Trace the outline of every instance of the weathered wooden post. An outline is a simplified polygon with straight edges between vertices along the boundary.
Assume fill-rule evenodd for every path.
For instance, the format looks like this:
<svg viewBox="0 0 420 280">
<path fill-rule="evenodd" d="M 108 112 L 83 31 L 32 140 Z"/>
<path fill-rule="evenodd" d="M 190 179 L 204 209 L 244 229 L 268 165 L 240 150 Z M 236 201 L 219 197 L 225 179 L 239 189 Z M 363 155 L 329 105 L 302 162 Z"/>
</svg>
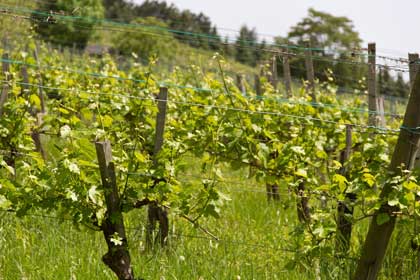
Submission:
<svg viewBox="0 0 420 280">
<path fill-rule="evenodd" d="M 376 280 L 380 271 L 388 244 L 395 226 L 396 218 L 394 212 L 399 211 L 398 208 L 388 205 L 387 201 L 387 197 L 393 189 L 391 183 L 385 183 L 380 196 L 380 201 L 384 201 L 379 209 L 373 215 L 365 242 L 362 248 L 362 253 L 357 266 L 357 269 L 353 277 L 354 280 Z M 420 140 L 420 135 L 417 129 L 420 125 L 420 112 L 418 108 L 420 101 L 420 75 L 416 75 L 411 92 L 404 119 L 389 168 L 390 174 L 398 175 L 401 171 L 401 166 L 406 169 L 412 167 Z M 387 217 L 381 221 L 377 217 Z"/>
<path fill-rule="evenodd" d="M 384 96 L 380 94 L 377 100 L 377 107 L 378 109 L 377 116 L 379 120 L 379 123 L 381 127 L 385 127 L 386 125 L 385 114 L 385 110 L 384 108 L 385 104 Z"/>
<path fill-rule="evenodd" d="M 245 85 L 244 76 L 243 74 L 237 74 L 236 76 L 237 86 L 239 90 L 240 90 L 243 95 L 246 95 L 246 89 Z"/>
<path fill-rule="evenodd" d="M 3 114 L 3 108 L 8 98 L 8 96 L 10 89 L 9 80 L 10 82 L 10 69 L 9 58 L 8 53 L 4 53 L 2 57 L 2 71 L 5 78 L 5 82 L 3 84 L 0 99 L 0 116 L 4 115 Z"/>
<path fill-rule="evenodd" d="M 256 74 L 255 74 L 254 78 L 255 84 L 255 91 L 257 96 L 261 96 L 262 94 L 261 84 L 260 75 Z"/>
<path fill-rule="evenodd" d="M 368 102 L 369 118 L 368 122 L 370 126 L 377 126 L 378 122 L 377 119 L 378 106 L 377 108 L 378 102 L 378 98 L 376 88 L 376 43 L 368 43 L 368 68 L 369 66 L 368 73 Z"/>
<path fill-rule="evenodd" d="M 277 89 L 278 79 L 277 62 L 277 56 L 275 55 L 274 54 L 271 60 L 271 84 L 276 92 Z"/>
<path fill-rule="evenodd" d="M 169 232 L 169 223 L 167 209 L 166 209 L 154 203 L 148 205 L 148 222 L 146 234 L 146 245 L 147 249 L 152 248 L 153 244 L 153 234 L 157 221 L 159 221 L 159 233 L 158 237 L 162 246 L 165 245 Z M 157 100 L 158 104 L 158 113 L 156 119 L 156 126 L 155 143 L 153 155 L 153 162 L 156 167 L 158 163 L 158 155 L 162 148 L 164 139 L 164 132 L 166 119 L 166 115 L 168 94 L 168 89 L 164 87 L 161 87 Z M 155 184 L 160 182 L 156 179 L 155 179 Z"/>
<path fill-rule="evenodd" d="M 290 67 L 289 56 L 287 48 L 284 48 L 283 51 L 284 53 L 282 57 L 283 59 L 283 65 L 284 83 L 286 91 L 286 95 L 287 97 L 291 97 L 292 95 L 292 91 L 291 84 L 292 86 L 291 72 Z"/>
<path fill-rule="evenodd" d="M 408 54 L 409 68 L 409 72 L 410 88 L 412 89 L 417 73 L 420 71 L 420 58 L 418 53 L 410 53 Z M 415 168 L 420 168 L 420 151 L 418 152 L 417 152 L 415 164 Z"/>
<path fill-rule="evenodd" d="M 315 78 L 313 60 L 312 55 L 312 51 L 311 42 L 306 40 L 305 45 L 305 61 L 307 76 L 308 85 L 307 89 L 310 93 L 312 98 L 312 102 L 316 102 L 315 89 Z"/>
<path fill-rule="evenodd" d="M 420 69 L 420 61 L 419 54 L 417 53 L 410 53 L 408 54 L 409 64 L 409 72 L 410 86 L 412 87 L 414 83 L 415 79 L 416 76 Z"/>
<path fill-rule="evenodd" d="M 339 201 L 337 211 L 337 247 L 340 251 L 344 253 L 349 249 L 352 230 L 352 219 L 348 216 L 353 216 L 354 207 L 351 205 L 356 198 L 355 194 L 346 192 L 345 197 L 345 201 Z M 349 160 L 351 155 L 352 143 L 352 126 L 348 124 L 346 126 L 346 145 L 345 150 L 342 151 L 340 155 L 340 162 L 342 165 L 340 172 L 341 176 L 347 177 L 349 172 L 349 168 L 350 168 L 347 164 Z"/>
<path fill-rule="evenodd" d="M 107 210 L 105 218 L 101 227 L 108 247 L 108 251 L 102 258 L 104 263 L 113 270 L 120 280 L 135 280 L 131 265 L 131 260 L 128 248 L 128 244 L 126 235 L 121 207 L 121 203 L 116 180 L 114 163 L 112 161 L 112 155 L 111 144 L 108 140 L 104 142 L 96 142 L 95 144 L 98 162 L 101 175 L 102 183 Z M 116 244 L 115 239 L 119 240 L 121 244 Z"/>
<path fill-rule="evenodd" d="M 41 113 L 44 114 L 46 113 L 45 101 L 44 97 L 43 86 L 43 82 L 41 74 L 41 67 L 39 59 L 39 48 L 37 43 L 36 46 L 34 50 L 34 57 L 36 61 L 38 69 L 37 74 L 38 82 L 39 84 L 38 91 L 41 104 Z"/>
</svg>

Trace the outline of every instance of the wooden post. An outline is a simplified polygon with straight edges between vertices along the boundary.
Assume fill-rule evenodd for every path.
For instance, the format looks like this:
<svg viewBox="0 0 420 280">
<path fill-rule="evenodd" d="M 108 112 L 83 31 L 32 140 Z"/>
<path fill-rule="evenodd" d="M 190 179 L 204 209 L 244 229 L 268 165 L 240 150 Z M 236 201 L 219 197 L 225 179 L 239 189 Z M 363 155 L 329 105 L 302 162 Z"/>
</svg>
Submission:
<svg viewBox="0 0 420 280">
<path fill-rule="evenodd" d="M 291 97 L 292 95 L 292 89 L 291 87 L 292 83 L 290 66 L 289 59 L 289 55 L 287 54 L 288 50 L 287 49 L 283 49 L 283 53 L 287 53 L 283 55 L 283 65 L 284 81 L 286 92 L 287 97 Z"/>
<path fill-rule="evenodd" d="M 258 74 L 255 74 L 254 78 L 255 84 L 255 91 L 257 96 L 261 96 L 262 94 L 261 84 L 260 77 Z"/>
<path fill-rule="evenodd" d="M 239 89 L 243 95 L 246 95 L 246 90 L 244 80 L 244 75 L 242 74 L 237 74 L 236 77 L 238 90 Z"/>
<path fill-rule="evenodd" d="M 41 67 L 38 54 L 39 54 L 39 48 L 37 43 L 34 52 L 34 57 L 36 61 L 38 69 L 37 74 L 38 82 L 39 84 L 38 91 L 41 104 L 41 113 L 44 114 L 45 114 L 46 110 L 45 108 L 45 104 L 43 88 L 43 82 L 41 74 Z"/>
<path fill-rule="evenodd" d="M 128 248 L 128 245 L 121 208 L 121 203 L 117 186 L 116 180 L 114 163 L 112 161 L 112 154 L 111 145 L 109 141 L 95 143 L 98 162 L 100 170 L 106 206 L 107 210 L 105 218 L 101 227 L 108 247 L 108 251 L 103 257 L 103 262 L 112 269 L 119 279 L 128 280 L 134 280 L 134 275 L 131 266 L 131 260 Z M 119 239 L 120 244 L 115 243 L 114 239 Z"/>
<path fill-rule="evenodd" d="M 153 204 L 149 204 L 148 209 L 148 222 L 146 234 L 146 248 L 148 249 L 152 248 L 153 243 L 153 234 L 157 221 L 159 221 L 159 234 L 155 241 L 160 240 L 160 244 L 164 247 L 169 231 L 169 223 L 167 210 L 165 208 L 161 207 L 155 203 Z M 158 164 L 158 155 L 161 150 L 163 145 L 164 135 L 164 131 L 166 119 L 166 115 L 168 94 L 168 89 L 164 87 L 161 87 L 158 97 L 158 112 L 156 120 L 156 126 L 155 143 L 153 155 L 153 163 L 156 167 Z M 156 178 L 155 183 L 156 184 L 160 183 Z"/>
<path fill-rule="evenodd" d="M 305 192 L 306 188 L 305 183 L 304 181 L 300 182 L 296 191 L 297 197 L 297 210 L 298 218 L 301 223 L 306 223 L 310 221 L 311 219 L 309 204 L 309 198 L 307 194 Z"/>
<path fill-rule="evenodd" d="M 21 69 L 22 80 L 21 95 L 24 96 L 28 96 L 29 88 L 29 80 L 27 68 L 24 64 Z"/>
<path fill-rule="evenodd" d="M 408 54 L 409 62 L 409 69 L 410 87 L 412 88 L 417 74 L 420 70 L 420 61 L 419 54 L 417 53 L 410 53 Z M 416 169 L 420 169 L 420 152 L 417 152 L 415 167 Z"/>
<path fill-rule="evenodd" d="M 31 132 L 31 136 L 34 142 L 36 151 L 40 153 L 43 159 L 46 160 L 47 156 L 45 151 L 43 148 L 40 134 L 36 129 Z M 21 71 L 23 83 L 22 88 L 22 96 L 28 97 L 29 96 L 28 92 L 29 88 L 29 81 L 28 74 L 26 66 L 23 66 Z M 30 112 L 32 116 L 36 118 L 37 122 L 37 126 L 41 126 L 43 122 L 42 118 L 44 114 L 38 112 L 37 108 L 31 108 Z"/>
<path fill-rule="evenodd" d="M 277 90 L 278 79 L 277 62 L 277 58 L 275 54 L 272 58 L 271 63 L 271 83 L 275 91 Z"/>
<path fill-rule="evenodd" d="M 356 198 L 355 194 L 346 192 L 345 197 L 345 201 L 339 201 L 337 211 L 337 242 L 336 242 L 338 250 L 344 253 L 349 249 L 352 230 L 352 219 L 349 217 L 353 216 L 354 207 L 351 205 Z M 345 177 L 347 177 L 349 172 L 349 167 L 347 164 L 350 158 L 352 146 L 352 126 L 348 124 L 346 126 L 346 146 L 345 150 L 341 152 L 340 159 L 342 166 L 340 170 L 340 174 Z"/>
<path fill-rule="evenodd" d="M 379 198 L 384 201 L 379 210 L 373 215 L 365 242 L 362 248 L 362 253 L 358 263 L 356 272 L 353 278 L 355 280 L 373 280 L 377 279 L 385 254 L 387 247 L 396 223 L 396 216 L 392 213 L 400 210 L 396 207 L 392 207 L 387 204 L 387 198 L 393 189 L 391 184 L 385 183 Z M 390 165 L 389 169 L 391 174 L 398 175 L 401 171 L 402 164 L 407 169 L 412 167 L 416 154 L 418 145 L 420 141 L 420 134 L 412 130 L 420 126 L 420 113 L 418 106 L 420 103 L 420 75 L 416 75 L 411 92 L 408 103 L 403 123 Z M 385 217 L 390 218 L 379 226 L 378 224 L 378 217 Z"/>
<path fill-rule="evenodd" d="M 10 68 L 9 63 L 8 61 L 9 57 L 7 53 L 4 53 L 2 57 L 2 71 L 5 78 L 5 82 L 3 82 L 2 90 L 0 98 L 0 116 L 4 115 L 3 114 L 3 109 L 4 105 L 7 101 L 10 88 L 9 82 L 10 80 Z"/>
<path fill-rule="evenodd" d="M 369 67 L 368 74 L 368 99 L 369 119 L 368 124 L 371 126 L 377 126 L 378 122 L 377 121 L 377 115 L 378 109 L 377 105 L 378 103 L 377 99 L 376 82 L 376 43 L 368 43 L 368 63 Z"/>
<path fill-rule="evenodd" d="M 305 61 L 307 76 L 308 85 L 307 89 L 310 93 L 312 98 L 312 102 L 316 102 L 315 89 L 315 81 L 314 68 L 312 56 L 312 50 L 310 41 L 306 41 L 305 44 Z"/>
<path fill-rule="evenodd" d="M 386 125 L 385 115 L 384 102 L 384 96 L 382 95 L 380 95 L 377 100 L 377 110 L 378 108 L 377 115 L 378 120 L 379 118 L 379 123 L 381 127 L 385 127 Z"/>
<path fill-rule="evenodd" d="M 408 54 L 409 62 L 409 72 L 410 86 L 412 87 L 414 83 L 416 75 L 420 70 L 420 61 L 419 54 L 417 53 L 410 53 Z"/>
<path fill-rule="evenodd" d="M 272 200 L 271 199 L 274 201 L 279 201 L 280 199 L 279 187 L 278 184 L 268 184 L 268 183 L 266 184 L 267 200 L 268 202 Z"/>
</svg>

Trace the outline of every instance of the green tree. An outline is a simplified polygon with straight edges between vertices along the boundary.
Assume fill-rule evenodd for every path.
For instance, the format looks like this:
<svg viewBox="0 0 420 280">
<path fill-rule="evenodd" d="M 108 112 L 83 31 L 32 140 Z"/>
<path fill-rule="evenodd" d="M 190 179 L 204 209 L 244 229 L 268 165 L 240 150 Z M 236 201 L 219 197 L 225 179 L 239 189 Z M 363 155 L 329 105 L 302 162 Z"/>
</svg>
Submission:
<svg viewBox="0 0 420 280">
<path fill-rule="evenodd" d="M 410 92 L 410 88 L 409 83 L 408 83 L 405 81 L 401 72 L 399 72 L 397 76 L 397 78 L 395 82 L 395 91 L 397 96 L 401 97 L 406 98 L 409 96 Z"/>
<path fill-rule="evenodd" d="M 131 3 L 127 2 L 123 0 L 103 0 L 103 4 L 105 9 L 105 17 L 109 19 L 115 19 L 129 22 L 133 20 L 135 17 L 135 6 Z"/>
<path fill-rule="evenodd" d="M 134 7 L 134 14 L 138 17 L 154 17 L 164 21 L 171 29 L 186 31 L 187 33 L 179 33 L 175 34 L 175 38 L 194 47 L 215 50 L 221 50 L 221 39 L 216 28 L 212 23 L 209 17 L 202 13 L 196 14 L 188 10 L 179 10 L 175 5 L 164 2 L 153 0 L 146 0 L 140 5 Z"/>
<path fill-rule="evenodd" d="M 161 57 L 170 58 L 175 54 L 174 50 L 177 46 L 177 42 L 171 33 L 170 33 L 164 29 L 168 26 L 158 19 L 151 17 L 139 18 L 131 22 L 138 25 L 135 30 L 130 29 L 125 32 L 118 32 L 113 39 L 114 47 L 122 54 L 129 55 L 134 53 L 139 57 L 145 60 L 154 55 Z"/>
<path fill-rule="evenodd" d="M 358 61 L 354 50 L 360 48 L 362 42 L 357 31 L 355 31 L 352 21 L 345 17 L 338 17 L 310 8 L 308 12 L 308 16 L 291 28 L 287 39 L 301 46 L 307 41 L 311 42 L 312 47 L 317 48 L 313 50 L 314 60 L 314 65 L 317 78 L 322 81 L 327 79 L 326 70 L 331 68 L 336 76 L 337 84 L 343 86 L 355 86 L 364 73 L 364 69 L 346 62 L 348 61 Z M 300 54 L 294 61 L 294 65 L 299 64 L 296 74 L 301 77 L 305 77 L 303 50 L 299 50 Z M 321 60 L 315 57 L 322 56 L 326 58 Z M 332 61 L 332 59 L 338 59 L 338 61 Z"/>
<path fill-rule="evenodd" d="M 38 12 L 32 13 L 34 29 L 44 40 L 54 42 L 66 46 L 71 46 L 75 43 L 80 48 L 84 48 L 94 32 L 94 26 L 99 19 L 103 18 L 104 14 L 104 9 L 101 0 L 74 0 L 70 1 L 62 0 L 52 0 L 50 1 L 39 1 L 37 7 Z"/>
<path fill-rule="evenodd" d="M 236 41 L 236 52 L 235 57 L 237 61 L 246 64 L 254 66 L 256 65 L 256 56 L 258 44 L 256 30 L 254 29 L 250 29 L 246 26 L 242 26 Z"/>
</svg>

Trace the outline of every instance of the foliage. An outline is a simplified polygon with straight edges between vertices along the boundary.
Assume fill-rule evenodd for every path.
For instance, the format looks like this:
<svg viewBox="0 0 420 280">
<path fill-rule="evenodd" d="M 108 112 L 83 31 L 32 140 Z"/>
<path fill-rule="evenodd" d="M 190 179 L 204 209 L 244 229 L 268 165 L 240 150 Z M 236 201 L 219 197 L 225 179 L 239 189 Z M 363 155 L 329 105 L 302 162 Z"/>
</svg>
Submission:
<svg viewBox="0 0 420 280">
<path fill-rule="evenodd" d="M 362 42 L 357 31 L 355 31 L 351 20 L 345 17 L 338 17 L 310 8 L 308 12 L 308 16 L 303 19 L 294 26 L 292 26 L 290 31 L 286 40 L 296 43 L 298 45 L 303 46 L 306 41 L 310 41 L 313 47 L 320 50 L 313 50 L 314 56 L 320 56 L 334 58 L 338 58 L 343 61 L 353 61 L 364 62 L 364 56 L 361 60 L 357 59 L 358 55 L 352 58 L 351 53 L 357 53 Z M 315 57 L 314 64 L 317 71 L 316 76 L 322 81 L 328 80 L 325 73 L 328 68 L 331 68 L 337 77 L 337 84 L 341 86 L 349 86 L 357 88 L 357 81 L 365 75 L 365 71 L 356 65 L 353 69 L 348 63 L 337 61 L 331 67 L 331 62 L 324 60 L 317 60 Z M 294 71 L 299 77 L 305 77 L 304 57 L 296 59 L 296 64 L 300 65 L 300 69 Z M 276 42 L 282 43 L 281 39 Z"/>
<path fill-rule="evenodd" d="M 88 41 L 92 36 L 94 32 L 94 27 L 98 20 L 103 18 L 104 14 L 104 10 L 101 0 L 75 0 L 71 1 L 59 0 L 55 0 L 51 1 L 39 1 L 37 7 L 38 12 L 32 14 L 34 30 L 45 40 L 58 43 L 65 46 L 71 46 L 75 43 L 77 47 L 82 49 L 86 46 Z M 71 19 L 60 17 L 64 15 L 73 17 Z"/>
<path fill-rule="evenodd" d="M 144 60 L 146 60 L 153 56 L 162 57 L 169 59 L 174 58 L 179 43 L 174 39 L 173 35 L 165 30 L 166 24 L 154 18 L 149 17 L 147 18 L 138 18 L 131 23 L 137 27 L 134 29 L 127 29 L 126 31 L 118 32 L 113 39 L 114 46 L 121 54 L 130 55 L 133 53 Z"/>
<path fill-rule="evenodd" d="M 174 215 L 192 217 L 195 226 L 202 217 L 223 218 L 222 206 L 230 199 L 218 188 L 226 179 L 226 165 L 231 170 L 248 170 L 246 176 L 263 184 L 277 184 L 283 192 L 289 192 L 298 201 L 304 198 L 311 202 L 310 219 L 294 226 L 292 248 L 297 252 L 286 267 L 290 269 L 312 265 L 322 257 L 335 258 L 339 253 L 335 247 L 336 221 L 336 206 L 343 201 L 356 208 L 358 216 L 349 217 L 354 224 L 372 215 L 383 202 L 399 207 L 401 216 L 411 219 L 417 216 L 419 205 L 414 200 L 420 189 L 415 179 L 408 174 L 397 176 L 387 173 L 389 157 L 397 139 L 393 134 L 372 135 L 377 129 L 364 127 L 368 117 L 367 110 L 360 109 L 362 99 L 340 101 L 336 98 L 337 88 L 333 83 L 318 83 L 316 92 L 318 103 L 314 104 L 304 89 L 289 100 L 281 100 L 271 86 L 263 80 L 264 96 L 257 96 L 251 92 L 244 96 L 225 72 L 225 61 L 216 54 L 212 62 L 219 66 L 219 74 L 206 73 L 191 78 L 191 72 L 177 68 L 163 79 L 154 69 L 154 59 L 146 68 L 137 65 L 123 73 L 109 55 L 97 60 L 73 62 L 72 67 L 58 55 L 44 51 L 42 68 L 33 67 L 29 73 L 31 84 L 36 85 L 41 74 L 46 95 L 56 97 L 47 101 L 48 112 L 40 128 L 28 111 L 39 104 L 37 86 L 26 89 L 30 101 L 19 96 L 23 89 L 18 74 L 24 64 L 34 65 L 32 56 L 22 55 L 23 63 L 12 64 L 10 85 L 14 94 L 5 105 L 5 117 L 0 124 L 5 136 L 1 140 L 1 147 L 14 155 L 25 155 L 2 163 L 3 174 L 0 191 L 0 207 L 4 210 L 17 212 L 22 215 L 44 210 L 56 213 L 61 217 L 86 226 L 90 229 L 98 230 L 107 212 L 93 142 L 108 139 L 112 144 L 119 193 L 122 198 L 121 210 L 127 213 L 133 212 L 136 202 L 146 199 L 169 208 Z M 163 150 L 157 155 L 153 155 L 157 105 L 154 97 L 162 84 L 170 88 Z M 48 144 L 48 155 L 46 161 L 34 152 L 29 133 L 35 129 L 45 133 L 44 143 Z M 351 124 L 356 128 L 353 134 L 352 155 L 348 162 L 340 162 L 339 158 L 346 144 L 346 124 Z M 182 176 L 198 170 L 207 176 L 188 183 L 181 182 Z M 192 155 L 200 161 L 194 168 L 187 169 L 184 156 Z M 392 184 L 394 191 L 386 197 L 378 197 L 383 184 Z M 327 197 L 329 207 L 318 207 L 319 197 Z M 399 122 L 388 118 L 390 127 L 399 128 Z M 357 197 L 353 202 L 347 198 L 349 192 Z M 347 174 L 342 173 L 343 166 L 350 168 Z M 384 222 L 387 217 L 383 216 L 378 222 Z M 304 184 L 305 190 L 298 189 Z"/>
</svg>

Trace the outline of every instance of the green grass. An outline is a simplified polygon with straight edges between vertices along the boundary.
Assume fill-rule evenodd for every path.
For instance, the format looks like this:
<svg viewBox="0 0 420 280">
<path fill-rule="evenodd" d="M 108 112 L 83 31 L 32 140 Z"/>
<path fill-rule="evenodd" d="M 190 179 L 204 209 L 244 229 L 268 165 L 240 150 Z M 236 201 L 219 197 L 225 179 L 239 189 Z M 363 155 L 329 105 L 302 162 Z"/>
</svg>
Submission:
<svg viewBox="0 0 420 280">
<path fill-rule="evenodd" d="M 241 190 L 236 186 L 221 185 L 220 188 L 233 199 L 222 208 L 223 218 L 203 220 L 203 226 L 223 240 L 219 242 L 213 241 L 198 229 L 193 228 L 187 221 L 171 216 L 171 234 L 168 248 L 151 253 L 144 253 L 144 233 L 145 211 L 139 210 L 132 213 L 126 219 L 130 248 L 135 274 L 147 279 L 316 279 L 316 275 L 321 279 L 347 279 L 354 268 L 354 260 L 349 260 L 343 264 L 328 257 L 319 259 L 319 274 L 316 268 L 317 261 L 303 261 L 301 265 L 290 271 L 285 268 L 286 263 L 293 257 L 294 253 L 282 251 L 276 248 L 293 248 L 296 237 L 292 231 L 297 223 L 293 199 L 283 196 L 281 203 L 267 203 L 263 187 L 249 181 L 249 187 L 243 186 Z M 12 213 L 1 212 L 0 217 L 0 279 L 115 279 L 112 273 L 101 261 L 101 257 L 106 251 L 106 245 L 100 232 L 95 233 L 83 228 L 79 230 L 69 222 L 37 216 L 18 218 Z M 409 250 L 409 234 L 412 224 L 400 224 L 388 251 L 381 279 L 417 279 L 414 253 Z M 356 245 L 361 243 L 367 227 L 367 221 L 357 226 L 353 238 Z"/>
</svg>

